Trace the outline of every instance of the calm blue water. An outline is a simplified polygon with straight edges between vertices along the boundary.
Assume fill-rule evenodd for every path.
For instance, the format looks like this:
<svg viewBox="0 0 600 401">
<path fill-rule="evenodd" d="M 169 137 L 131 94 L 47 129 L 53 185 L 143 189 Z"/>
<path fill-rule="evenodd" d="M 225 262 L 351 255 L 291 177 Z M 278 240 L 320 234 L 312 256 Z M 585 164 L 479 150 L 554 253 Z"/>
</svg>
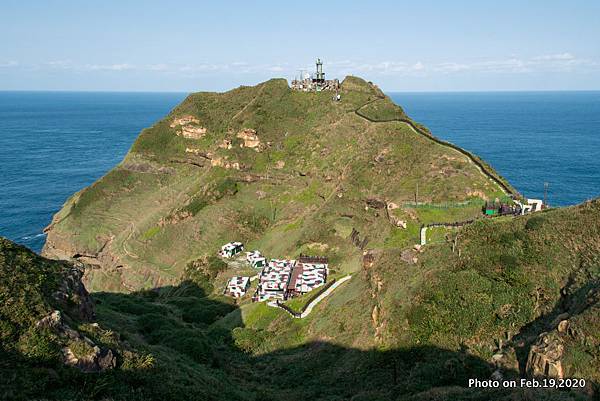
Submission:
<svg viewBox="0 0 600 401">
<path fill-rule="evenodd" d="M 160 119 L 186 96 L 182 93 L 79 93 L 57 92 L 0 92 L 0 234 L 39 251 L 45 239 L 42 230 L 71 194 L 92 183 L 121 161 L 141 129 Z M 559 93 L 392 93 L 392 98 L 416 120 L 428 126 L 434 134 L 468 149 L 481 156 L 491 164 L 523 193 L 530 197 L 542 197 L 544 180 L 550 183 L 550 202 L 555 205 L 575 204 L 591 197 L 600 196 L 600 92 L 563 92 Z"/>
<path fill-rule="evenodd" d="M 93 182 L 103 175 L 122 159 L 142 128 L 150 126 L 167 113 L 186 96 L 182 93 L 86 93 L 64 92 L 0 92 L 0 234 L 40 252 L 45 239 L 42 230 L 70 195 Z"/>
<path fill-rule="evenodd" d="M 456 144 L 482 157 L 512 183 L 526 197 L 543 199 L 544 182 L 549 182 L 548 203 L 554 206 L 572 205 L 600 195 L 600 91 L 589 92 L 507 92 L 467 93 L 390 93 L 391 98 L 403 107 L 412 118 L 426 125 L 436 136 Z"/>
</svg>

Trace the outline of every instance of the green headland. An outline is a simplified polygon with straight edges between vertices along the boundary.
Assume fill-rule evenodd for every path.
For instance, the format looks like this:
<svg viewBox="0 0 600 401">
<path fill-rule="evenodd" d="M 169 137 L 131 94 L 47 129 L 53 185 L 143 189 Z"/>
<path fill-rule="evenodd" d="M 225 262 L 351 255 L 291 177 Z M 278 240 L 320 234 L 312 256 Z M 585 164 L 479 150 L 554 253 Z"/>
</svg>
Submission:
<svg viewBox="0 0 600 401">
<path fill-rule="evenodd" d="M 96 183 L 72 196 L 47 229 L 48 239 L 42 257 L 6 240 L 0 240 L 0 393 L 6 399 L 191 400 L 531 400 L 588 400 L 598 396 L 600 377 L 600 201 L 517 216 L 483 217 L 482 208 L 489 201 L 509 202 L 519 195 L 491 166 L 468 152 L 438 139 L 396 105 L 372 83 L 349 76 L 340 84 L 338 101 L 331 91 L 305 92 L 292 90 L 285 80 L 277 79 L 223 93 L 193 93 L 166 117 L 141 133 L 122 162 Z M 295 258 L 302 254 L 327 257 L 332 278 L 351 276 L 301 320 L 247 296 L 235 300 L 222 294 L 228 277 L 257 274 L 248 265 L 229 263 L 216 256 L 221 244 L 237 240 L 269 257 Z M 584 378 L 584 387 L 571 390 L 532 388 L 468 388 L 469 379 L 519 380 L 523 378 Z M 421 226 L 429 224 L 472 221 L 469 225 L 428 229 L 427 245 L 419 247 Z M 309 295 L 287 301 L 290 308 L 301 309 L 310 299 Z"/>
</svg>

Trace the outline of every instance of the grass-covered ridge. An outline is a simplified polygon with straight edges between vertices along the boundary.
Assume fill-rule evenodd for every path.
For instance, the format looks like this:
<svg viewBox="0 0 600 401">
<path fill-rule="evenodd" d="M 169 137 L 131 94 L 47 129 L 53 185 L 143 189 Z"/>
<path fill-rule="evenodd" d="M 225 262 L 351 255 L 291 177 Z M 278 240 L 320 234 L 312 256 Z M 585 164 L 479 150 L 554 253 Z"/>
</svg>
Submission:
<svg viewBox="0 0 600 401">
<path fill-rule="evenodd" d="M 401 108 L 393 103 L 373 84 L 356 77 L 346 77 L 341 86 L 341 102 L 333 101 L 331 92 L 309 93 L 292 91 L 285 80 L 274 79 L 252 87 L 241 87 L 225 93 L 195 93 L 190 95 L 166 117 L 141 133 L 122 163 L 97 182 L 70 198 L 49 228 L 44 254 L 59 258 L 76 259 L 101 269 L 88 269 L 85 281 L 92 290 L 129 291 L 179 283 L 189 262 L 214 254 L 220 245 L 232 240 L 242 240 L 250 248 L 259 248 L 269 257 L 294 257 L 312 244 L 324 244 L 320 251 L 335 259 L 341 272 L 356 271 L 357 250 L 347 238 L 353 227 L 369 240 L 369 246 L 375 248 L 407 248 L 418 241 L 418 227 L 433 216 L 426 209 L 407 206 L 414 199 L 417 186 L 420 204 L 461 203 L 494 198 L 504 195 L 502 189 L 486 177 L 468 157 L 417 132 L 402 119 L 406 117 Z M 389 215 L 384 211 L 365 207 L 369 198 L 400 206 Z M 448 211 L 448 216 L 474 217 L 480 214 L 478 205 L 468 208 L 460 207 Z M 181 118 L 192 121 L 189 126 L 204 133 L 192 139 L 181 135 Z M 248 147 L 242 133 L 254 129 L 259 142 Z M 399 229 L 393 223 L 397 220 L 407 221 L 407 230 Z M 358 114 L 361 109 L 378 122 L 373 122 Z"/>
</svg>

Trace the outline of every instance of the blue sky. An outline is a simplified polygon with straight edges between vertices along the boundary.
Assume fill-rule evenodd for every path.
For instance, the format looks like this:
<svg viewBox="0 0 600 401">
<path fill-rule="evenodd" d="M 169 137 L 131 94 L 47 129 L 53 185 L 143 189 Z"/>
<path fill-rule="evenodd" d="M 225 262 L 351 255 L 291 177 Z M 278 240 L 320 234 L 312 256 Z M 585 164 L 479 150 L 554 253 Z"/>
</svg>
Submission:
<svg viewBox="0 0 600 401">
<path fill-rule="evenodd" d="M 376 82 L 386 91 L 555 90 L 600 90 L 600 1 L 369 1 L 222 1 L 216 2 L 188 1 L 24 1 L 0 0 L 0 90 L 76 90 L 171 91 L 225 90 L 242 84 L 249 85 L 274 77 L 292 78 L 299 69 L 312 69 L 315 57 L 323 58 L 327 77 L 357 75 Z"/>
</svg>

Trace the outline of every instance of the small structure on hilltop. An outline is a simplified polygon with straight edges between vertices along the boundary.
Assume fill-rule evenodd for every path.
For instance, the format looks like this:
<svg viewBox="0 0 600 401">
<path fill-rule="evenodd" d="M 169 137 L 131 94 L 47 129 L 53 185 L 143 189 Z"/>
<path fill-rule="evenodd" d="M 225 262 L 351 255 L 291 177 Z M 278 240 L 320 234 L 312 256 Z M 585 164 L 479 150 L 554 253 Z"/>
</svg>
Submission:
<svg viewBox="0 0 600 401">
<path fill-rule="evenodd" d="M 257 250 L 250 252 L 246 252 L 247 256 L 247 260 L 250 265 L 254 268 L 262 268 L 266 266 L 266 258 L 262 256 L 262 254 Z"/>
<path fill-rule="evenodd" d="M 298 260 L 284 260 L 272 259 L 259 275 L 259 282 L 253 301 L 263 301 L 272 299 L 279 300 L 285 300 L 291 297 L 304 294 L 325 284 L 327 280 L 329 272 L 328 265 L 328 259 L 323 257 L 316 257 L 301 255 Z"/>
<path fill-rule="evenodd" d="M 271 259 L 268 265 L 260 272 L 258 287 L 253 298 L 254 301 L 263 301 L 271 299 L 285 300 L 286 298 L 287 288 L 292 271 L 296 263 L 296 260 L 287 260 Z"/>
<path fill-rule="evenodd" d="M 502 202 L 486 202 L 485 206 L 482 209 L 483 213 L 487 216 L 518 215 L 526 214 L 543 210 L 545 206 L 542 200 L 534 199 L 525 199 L 524 203 L 516 199 L 513 199 L 514 204 L 510 204 Z"/>
<path fill-rule="evenodd" d="M 326 80 L 323 70 L 323 64 L 321 60 L 317 58 L 316 63 L 316 72 L 313 74 L 309 74 L 304 71 L 301 71 L 300 77 L 296 77 L 291 84 L 291 89 L 299 91 L 310 92 L 317 92 L 326 90 L 328 91 L 336 91 L 336 100 L 340 100 L 340 96 L 337 93 L 340 87 L 340 83 L 338 79 Z"/>
<path fill-rule="evenodd" d="M 486 202 L 485 206 L 483 207 L 483 211 L 486 216 L 491 216 L 514 215 L 518 215 L 522 213 L 522 208 L 518 205 L 510 205 L 506 203 L 500 202 Z"/>
<path fill-rule="evenodd" d="M 526 204 L 522 203 L 515 199 L 515 203 L 519 205 L 521 208 L 521 214 L 525 214 L 533 212 L 537 212 L 543 210 L 545 206 L 542 200 L 536 199 L 526 199 Z"/>
<path fill-rule="evenodd" d="M 325 284 L 329 273 L 328 264 L 328 259 L 325 257 L 312 257 L 314 256 L 301 255 L 292 272 L 287 288 L 286 297 L 288 298 L 304 294 L 312 290 Z"/>
<path fill-rule="evenodd" d="M 226 244 L 221 247 L 221 251 L 219 253 L 220 256 L 226 258 L 230 258 L 238 254 L 243 251 L 243 244 L 240 242 L 231 242 Z"/>
<path fill-rule="evenodd" d="M 250 277 L 234 276 L 228 282 L 225 290 L 225 294 L 237 298 L 239 298 L 245 295 L 250 285 Z"/>
</svg>

